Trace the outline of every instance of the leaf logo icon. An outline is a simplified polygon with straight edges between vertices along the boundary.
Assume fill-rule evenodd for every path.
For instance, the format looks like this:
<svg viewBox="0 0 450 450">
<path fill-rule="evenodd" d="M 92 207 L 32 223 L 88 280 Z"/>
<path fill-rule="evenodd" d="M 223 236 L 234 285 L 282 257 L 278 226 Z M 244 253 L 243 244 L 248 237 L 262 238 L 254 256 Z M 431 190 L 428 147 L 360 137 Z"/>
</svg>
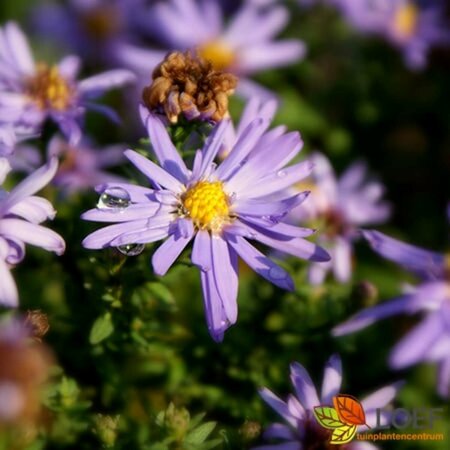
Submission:
<svg viewBox="0 0 450 450">
<path fill-rule="evenodd" d="M 337 412 L 340 421 L 347 425 L 366 425 L 367 427 L 364 409 L 359 401 L 353 397 L 348 395 L 339 395 L 334 397 L 333 398 L 333 404 Z"/>
<path fill-rule="evenodd" d="M 344 425 L 338 428 L 333 431 L 331 439 L 330 444 L 345 444 L 353 440 L 357 430 L 357 425 Z"/>
<path fill-rule="evenodd" d="M 336 429 L 346 425 L 340 421 L 337 411 L 333 408 L 324 406 L 314 407 L 314 414 L 316 419 L 323 428 L 330 429 Z"/>
</svg>

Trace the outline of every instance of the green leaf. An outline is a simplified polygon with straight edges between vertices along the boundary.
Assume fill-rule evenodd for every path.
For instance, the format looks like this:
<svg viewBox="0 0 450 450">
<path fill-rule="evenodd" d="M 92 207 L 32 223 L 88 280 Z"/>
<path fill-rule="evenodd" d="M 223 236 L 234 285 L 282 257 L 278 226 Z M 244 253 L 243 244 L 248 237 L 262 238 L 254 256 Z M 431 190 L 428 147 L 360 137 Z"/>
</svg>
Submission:
<svg viewBox="0 0 450 450">
<path fill-rule="evenodd" d="M 186 442 L 192 444 L 202 444 L 208 437 L 212 432 L 216 426 L 216 422 L 206 422 L 193 430 L 188 434 L 186 438 Z"/>
<path fill-rule="evenodd" d="M 333 431 L 332 436 L 330 443 L 333 444 L 345 444 L 351 441 L 354 437 L 356 433 L 357 427 L 356 425 L 344 425 L 341 427 L 337 428 Z"/>
<path fill-rule="evenodd" d="M 335 429 L 346 425 L 340 421 L 337 411 L 331 407 L 325 407 L 320 406 L 314 408 L 314 414 L 319 424 L 325 428 L 330 429 Z"/>
<path fill-rule="evenodd" d="M 175 303 L 174 297 L 173 296 L 171 292 L 166 286 L 161 283 L 157 282 L 151 282 L 146 284 L 148 291 L 154 295 L 156 299 L 157 299 L 167 304 L 172 305 Z"/>
<path fill-rule="evenodd" d="M 114 328 L 111 317 L 111 314 L 108 312 L 103 315 L 97 318 L 92 327 L 89 338 L 90 344 L 94 345 L 98 344 L 111 335 L 114 330 Z"/>
</svg>

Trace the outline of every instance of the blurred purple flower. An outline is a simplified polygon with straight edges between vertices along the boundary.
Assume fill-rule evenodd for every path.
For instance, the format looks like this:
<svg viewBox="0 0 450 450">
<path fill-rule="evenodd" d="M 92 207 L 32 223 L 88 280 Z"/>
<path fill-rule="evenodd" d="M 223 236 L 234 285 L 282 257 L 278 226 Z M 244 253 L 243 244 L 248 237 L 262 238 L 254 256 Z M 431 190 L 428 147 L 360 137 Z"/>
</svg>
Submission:
<svg viewBox="0 0 450 450">
<path fill-rule="evenodd" d="M 49 118 L 56 122 L 62 131 L 74 145 L 80 140 L 82 134 L 79 123 L 87 107 L 107 115 L 112 119 L 117 120 L 115 112 L 109 108 L 102 105 L 93 104 L 92 100 L 112 88 L 121 86 L 134 80 L 134 75 L 126 70 L 113 70 L 96 75 L 81 81 L 76 80 L 79 70 L 80 62 L 76 56 L 69 56 L 63 59 L 58 65 L 50 66 L 43 63 L 35 63 L 25 35 L 15 23 L 9 21 L 0 31 L 0 124 L 11 124 L 15 126 L 39 131 L 44 121 Z"/>
<path fill-rule="evenodd" d="M 17 265 L 25 256 L 25 243 L 38 246 L 46 250 L 60 254 L 64 253 L 65 245 L 64 241 L 58 234 L 38 224 L 49 218 L 53 219 L 55 215 L 53 207 L 46 199 L 33 195 L 48 184 L 57 171 L 58 163 L 56 158 L 52 158 L 48 163 L 35 171 L 8 193 L 0 187 L 0 304 L 10 307 L 18 306 L 18 297 L 17 288 L 10 272 L 10 267 Z M 0 160 L 0 182 L 2 183 L 10 168 L 6 159 Z"/>
<path fill-rule="evenodd" d="M 331 261 L 325 264 L 311 264 L 309 275 L 310 283 L 321 285 L 330 269 L 338 281 L 343 282 L 349 281 L 352 273 L 353 242 L 359 237 L 359 228 L 368 225 L 380 224 L 386 221 L 390 215 L 390 206 L 382 200 L 384 188 L 378 181 L 368 179 L 367 166 L 361 162 L 354 163 L 337 179 L 329 161 L 323 154 L 314 153 L 310 159 L 314 166 L 312 174 L 312 185 L 306 184 L 311 190 L 311 200 L 293 211 L 291 217 L 296 221 L 310 220 L 316 223 L 321 232 L 317 241 L 328 250 L 332 257 Z M 305 187 L 300 183 L 300 188 Z"/>
<path fill-rule="evenodd" d="M 298 40 L 288 39 L 274 42 L 274 37 L 283 29 L 289 18 L 289 13 L 284 7 L 275 5 L 263 9 L 248 1 L 236 12 L 226 26 L 219 0 L 171 0 L 156 4 L 151 10 L 155 28 L 160 41 L 165 46 L 165 50 L 152 50 L 129 46 L 123 48 L 122 59 L 124 63 L 134 68 L 148 78 L 153 69 L 164 57 L 168 50 L 185 50 L 197 48 L 200 55 L 211 61 L 216 69 L 233 73 L 240 78 L 238 92 L 247 97 L 258 96 L 269 97 L 274 95 L 247 77 L 258 72 L 294 63 L 302 58 L 306 51 L 304 43 Z"/>
<path fill-rule="evenodd" d="M 286 403 L 267 388 L 260 389 L 260 394 L 264 401 L 282 417 L 287 424 L 275 423 L 267 428 L 264 434 L 264 439 L 277 441 L 277 443 L 257 447 L 252 450 L 298 450 L 310 448 L 309 445 L 314 444 L 314 448 L 328 448 L 331 432 L 325 429 L 318 424 L 313 414 L 314 408 L 318 406 L 333 406 L 332 398 L 340 393 L 342 378 L 342 369 L 341 358 L 337 355 L 333 355 L 326 364 L 320 397 L 306 369 L 299 363 L 293 363 L 290 368 L 291 381 L 297 395 L 290 394 Z M 361 402 L 364 408 L 367 423 L 371 428 L 375 428 L 377 423 L 376 414 L 376 408 L 385 408 L 395 397 L 402 383 L 396 383 L 384 387 L 364 398 Z M 375 450 L 378 448 L 367 442 L 360 442 L 356 440 L 344 446 L 349 450 Z M 380 426 L 387 423 L 387 412 L 380 412 Z M 358 430 L 366 429 L 366 426 L 359 426 Z"/>
<path fill-rule="evenodd" d="M 444 9 L 442 0 L 431 0 L 427 2 L 421 2 L 417 0 L 362 0 L 358 1 L 350 0 L 329 0 L 338 7 L 351 24 L 361 31 L 379 35 L 385 38 L 404 53 L 405 64 L 412 69 L 421 69 L 427 64 L 427 54 L 431 48 L 437 45 L 450 43 L 450 33 L 446 22 Z"/>
<path fill-rule="evenodd" d="M 57 185 L 69 193 L 88 188 L 91 188 L 103 183 L 124 183 L 126 180 L 116 175 L 108 173 L 104 169 L 122 164 L 125 160 L 124 155 L 125 146 L 121 145 L 113 145 L 102 149 L 96 148 L 87 140 L 82 141 L 78 146 L 73 146 L 60 137 L 56 136 L 50 141 L 48 149 L 48 157 L 57 156 L 61 161 L 58 170 L 53 180 L 53 184 Z"/>
<path fill-rule="evenodd" d="M 380 319 L 403 313 L 414 314 L 421 312 L 425 313 L 422 320 L 395 346 L 390 355 L 390 365 L 397 370 L 423 361 L 434 362 L 439 365 L 438 382 L 438 393 L 444 397 L 450 397 L 450 261 L 448 256 L 416 247 L 399 241 L 373 230 L 363 232 L 364 236 L 375 251 L 384 257 L 398 264 L 422 278 L 422 283 L 417 287 L 409 290 L 399 297 L 359 312 L 351 318 L 333 330 L 334 335 L 339 336 L 357 331 L 370 325 Z"/>
<path fill-rule="evenodd" d="M 143 7 L 150 2 L 146 0 L 70 0 L 64 4 L 39 5 L 33 12 L 33 22 L 39 34 L 63 45 L 70 50 L 81 56 L 86 60 L 98 65 L 100 63 L 107 66 L 117 66 L 120 62 L 118 55 L 121 45 L 126 42 L 134 42 L 140 32 L 151 33 L 153 22 L 151 12 Z"/>
<path fill-rule="evenodd" d="M 287 168 L 282 168 L 299 153 L 302 143 L 298 133 L 288 133 L 270 142 L 260 140 L 268 125 L 263 118 L 255 118 L 244 131 L 227 158 L 217 167 L 213 162 L 222 145 L 229 122 L 225 119 L 216 127 L 208 138 L 202 151 L 196 153 L 192 171 L 188 169 L 178 153 L 160 119 L 141 107 L 141 113 L 160 166 L 130 149 L 125 152 L 128 159 L 151 180 L 154 189 L 126 184 L 110 184 L 100 187 L 101 196 L 98 207 L 85 213 L 82 217 L 87 220 L 117 223 L 90 234 L 82 243 L 87 248 L 94 249 L 140 245 L 168 238 L 153 255 L 152 262 L 155 273 L 161 276 L 165 274 L 190 241 L 194 239 L 191 260 L 200 270 L 206 317 L 210 333 L 215 340 L 222 341 L 225 330 L 237 321 L 238 255 L 260 275 L 281 288 L 290 290 L 294 289 L 293 281 L 287 272 L 262 254 L 247 241 L 254 240 L 283 252 L 302 258 L 315 261 L 328 261 L 329 255 L 319 247 L 303 239 L 312 234 L 312 230 L 291 226 L 283 222 L 283 217 L 308 196 L 306 192 L 289 197 L 285 192 L 286 188 L 309 174 L 311 167 L 308 162 L 301 162 Z M 246 159 L 257 143 L 259 147 L 257 156 Z"/>
</svg>

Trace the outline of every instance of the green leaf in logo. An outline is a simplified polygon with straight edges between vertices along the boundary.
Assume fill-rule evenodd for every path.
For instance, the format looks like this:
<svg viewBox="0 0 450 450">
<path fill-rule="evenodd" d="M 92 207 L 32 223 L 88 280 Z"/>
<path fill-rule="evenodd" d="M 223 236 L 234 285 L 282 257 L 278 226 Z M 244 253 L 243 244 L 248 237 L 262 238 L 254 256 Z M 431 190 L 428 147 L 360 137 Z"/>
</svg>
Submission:
<svg viewBox="0 0 450 450">
<path fill-rule="evenodd" d="M 357 430 L 357 425 L 344 425 L 340 427 L 333 430 L 331 439 L 330 444 L 345 444 L 353 440 Z"/>
<path fill-rule="evenodd" d="M 314 414 L 317 420 L 322 427 L 329 429 L 336 429 L 345 425 L 345 424 L 340 421 L 337 411 L 334 408 L 322 406 L 314 407 Z"/>
</svg>

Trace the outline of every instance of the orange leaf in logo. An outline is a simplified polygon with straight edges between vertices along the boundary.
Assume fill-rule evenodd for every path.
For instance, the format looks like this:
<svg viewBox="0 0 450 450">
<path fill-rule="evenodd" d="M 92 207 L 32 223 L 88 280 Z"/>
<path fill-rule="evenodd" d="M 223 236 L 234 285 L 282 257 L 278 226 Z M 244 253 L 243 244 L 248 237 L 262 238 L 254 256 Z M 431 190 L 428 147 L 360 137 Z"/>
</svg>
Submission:
<svg viewBox="0 0 450 450">
<path fill-rule="evenodd" d="M 345 423 L 351 425 L 365 425 L 366 423 L 365 415 L 364 410 L 360 402 L 353 397 L 348 395 L 340 395 L 333 397 L 333 404 L 338 414 L 340 420 Z"/>
</svg>

